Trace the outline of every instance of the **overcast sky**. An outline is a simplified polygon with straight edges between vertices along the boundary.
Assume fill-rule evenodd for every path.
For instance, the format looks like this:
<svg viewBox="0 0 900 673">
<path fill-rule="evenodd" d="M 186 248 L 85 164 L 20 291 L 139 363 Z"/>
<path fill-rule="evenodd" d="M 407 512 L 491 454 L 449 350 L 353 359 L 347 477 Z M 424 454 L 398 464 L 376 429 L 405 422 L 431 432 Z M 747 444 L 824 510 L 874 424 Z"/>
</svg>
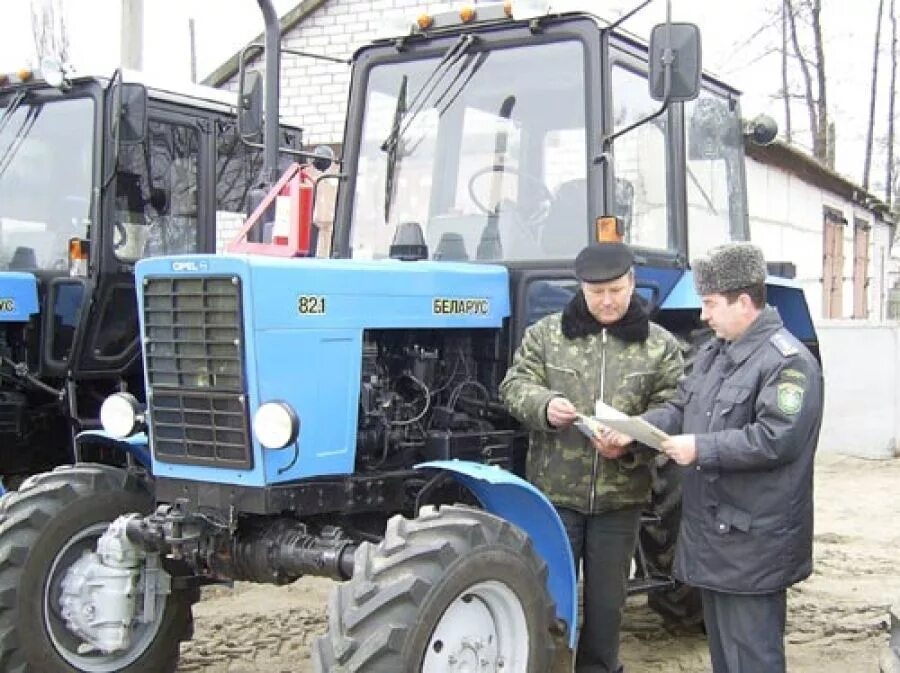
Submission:
<svg viewBox="0 0 900 673">
<path fill-rule="evenodd" d="M 765 111 L 780 121 L 783 115 L 781 102 L 770 98 L 780 87 L 780 57 L 774 53 L 766 54 L 780 42 L 780 27 L 761 30 L 782 0 L 672 0 L 672 19 L 695 22 L 702 28 L 704 67 L 745 93 L 741 107 L 746 118 Z M 144 69 L 152 74 L 187 81 L 190 76 L 189 18 L 195 19 L 198 73 L 201 79 L 263 30 L 262 18 L 255 0 L 145 0 Z M 851 5 L 844 0 L 823 0 L 830 112 L 837 125 L 837 169 L 857 181 L 861 180 L 877 0 L 856 0 Z M 68 27 L 72 61 L 81 72 L 112 72 L 119 59 L 120 0 L 52 0 L 62 4 Z M 13 70 L 34 60 L 29 0 L 3 0 L 3 19 L 0 28 L 0 71 Z M 614 18 L 640 0 L 553 0 L 554 9 L 584 8 Z M 666 1 L 658 0 L 624 25 L 635 34 L 646 38 L 652 25 L 665 18 Z M 799 139 L 808 145 L 805 108 L 798 104 L 793 115 Z M 882 126 L 875 134 L 885 135 L 887 58 L 880 68 L 885 82 L 879 107 Z M 299 0 L 272 0 L 280 14 L 294 7 Z M 883 181 L 883 158 L 873 168 L 874 184 Z M 881 46 L 887 52 L 890 24 L 885 20 Z M 423 0 L 424 8 L 439 4 Z"/>
</svg>

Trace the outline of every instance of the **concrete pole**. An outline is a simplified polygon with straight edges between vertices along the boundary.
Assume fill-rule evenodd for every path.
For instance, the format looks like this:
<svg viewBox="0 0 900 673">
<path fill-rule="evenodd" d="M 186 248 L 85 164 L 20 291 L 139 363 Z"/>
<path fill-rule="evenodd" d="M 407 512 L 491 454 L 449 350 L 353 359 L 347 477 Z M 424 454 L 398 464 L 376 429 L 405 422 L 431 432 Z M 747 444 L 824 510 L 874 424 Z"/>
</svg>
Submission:
<svg viewBox="0 0 900 673">
<path fill-rule="evenodd" d="M 197 83 L 197 78 L 196 46 L 195 21 L 193 17 L 191 17 L 188 24 L 189 28 L 190 48 L 191 83 Z"/>
<path fill-rule="evenodd" d="M 143 30 L 144 4 L 143 0 L 122 0 L 121 15 L 121 67 L 136 70 L 142 70 L 143 62 Z"/>
</svg>

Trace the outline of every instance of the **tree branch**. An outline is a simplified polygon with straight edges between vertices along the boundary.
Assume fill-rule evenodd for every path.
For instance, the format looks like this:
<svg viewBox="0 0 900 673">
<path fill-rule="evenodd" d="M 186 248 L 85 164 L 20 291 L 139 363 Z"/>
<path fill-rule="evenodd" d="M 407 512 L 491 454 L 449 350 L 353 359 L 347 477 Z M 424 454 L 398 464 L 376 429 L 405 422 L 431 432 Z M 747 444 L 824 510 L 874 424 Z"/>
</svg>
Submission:
<svg viewBox="0 0 900 673">
<path fill-rule="evenodd" d="M 879 0 L 877 13 L 872 72 L 870 101 L 865 150 L 865 154 L 862 186 L 868 192 L 872 154 L 875 117 L 875 111 L 877 95 L 877 83 L 881 27 L 883 11 L 883 0 Z"/>
</svg>

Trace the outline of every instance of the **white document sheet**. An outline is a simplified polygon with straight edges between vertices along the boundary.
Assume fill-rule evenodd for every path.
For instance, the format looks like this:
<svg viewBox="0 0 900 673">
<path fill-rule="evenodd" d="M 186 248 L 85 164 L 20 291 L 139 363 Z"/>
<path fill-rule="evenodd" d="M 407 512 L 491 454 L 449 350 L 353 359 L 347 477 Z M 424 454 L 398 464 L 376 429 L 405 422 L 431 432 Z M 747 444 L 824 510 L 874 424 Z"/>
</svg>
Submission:
<svg viewBox="0 0 900 673">
<path fill-rule="evenodd" d="M 598 400 L 595 409 L 595 415 L 590 417 L 579 414 L 578 420 L 574 423 L 582 433 L 589 437 L 598 436 L 603 425 L 631 437 L 635 440 L 656 450 L 660 451 L 662 442 L 669 438 L 667 434 L 655 426 L 638 417 L 631 417 Z"/>
</svg>

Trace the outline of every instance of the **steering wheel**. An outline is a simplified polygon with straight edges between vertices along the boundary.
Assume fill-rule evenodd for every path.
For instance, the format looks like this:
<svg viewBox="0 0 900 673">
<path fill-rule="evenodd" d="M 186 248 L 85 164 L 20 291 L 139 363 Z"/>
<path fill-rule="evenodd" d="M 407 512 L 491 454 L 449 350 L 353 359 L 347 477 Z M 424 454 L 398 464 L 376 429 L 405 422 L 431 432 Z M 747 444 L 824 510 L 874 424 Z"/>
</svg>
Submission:
<svg viewBox="0 0 900 673">
<path fill-rule="evenodd" d="M 553 194 L 541 179 L 529 174 L 521 172 L 517 169 L 509 166 L 494 164 L 475 171 L 470 178 L 468 184 L 468 190 L 470 198 L 475 206 L 484 213 L 488 215 L 493 215 L 501 209 L 501 204 L 510 204 L 519 221 L 531 228 L 535 228 L 546 219 L 547 215 L 554 200 Z M 526 209 L 524 204 L 503 199 L 494 209 L 490 208 L 478 198 L 475 188 L 475 183 L 485 175 L 492 175 L 497 172 L 508 173 L 522 179 L 537 190 L 528 200 L 530 206 Z"/>
</svg>

